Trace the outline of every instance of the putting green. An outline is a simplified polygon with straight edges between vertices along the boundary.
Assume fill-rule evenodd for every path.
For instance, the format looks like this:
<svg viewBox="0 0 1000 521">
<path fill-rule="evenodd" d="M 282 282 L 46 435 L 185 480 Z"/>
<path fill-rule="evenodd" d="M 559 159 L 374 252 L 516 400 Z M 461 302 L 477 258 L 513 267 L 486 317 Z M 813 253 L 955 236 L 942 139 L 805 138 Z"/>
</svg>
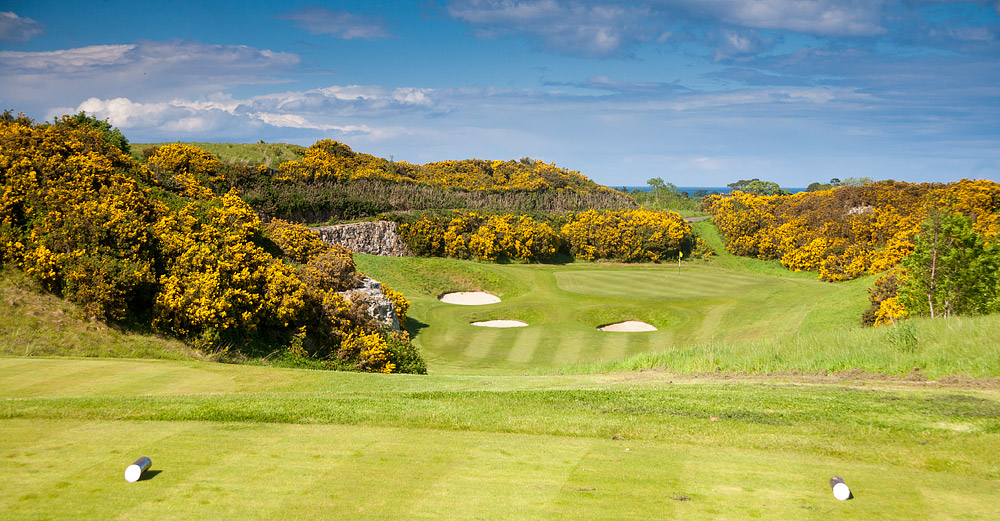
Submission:
<svg viewBox="0 0 1000 521">
<path fill-rule="evenodd" d="M 686 265 L 683 269 L 665 267 L 657 270 L 623 268 L 616 270 L 567 270 L 554 272 L 558 288 L 564 291 L 586 295 L 634 299 L 698 299 L 724 297 L 735 292 L 744 292 L 758 286 L 767 285 L 768 281 L 761 277 L 714 269 L 697 269 Z"/>
</svg>

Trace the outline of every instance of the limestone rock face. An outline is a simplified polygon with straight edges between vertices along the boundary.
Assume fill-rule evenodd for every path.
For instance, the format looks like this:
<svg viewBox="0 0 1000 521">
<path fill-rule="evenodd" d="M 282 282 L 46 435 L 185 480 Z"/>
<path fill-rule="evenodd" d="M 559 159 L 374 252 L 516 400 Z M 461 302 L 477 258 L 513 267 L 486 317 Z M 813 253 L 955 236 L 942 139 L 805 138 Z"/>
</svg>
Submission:
<svg viewBox="0 0 1000 521">
<path fill-rule="evenodd" d="M 400 236 L 398 223 L 387 221 L 376 221 L 328 226 L 314 228 L 322 240 L 328 243 L 341 245 L 356 253 L 395 257 L 412 256 L 412 253 Z"/>
<path fill-rule="evenodd" d="M 382 323 L 392 330 L 396 331 L 400 330 L 399 320 L 395 312 L 395 304 L 386 297 L 379 282 L 368 277 L 362 277 L 362 287 L 339 293 L 348 301 L 364 303 L 367 307 L 368 315 Z"/>
</svg>

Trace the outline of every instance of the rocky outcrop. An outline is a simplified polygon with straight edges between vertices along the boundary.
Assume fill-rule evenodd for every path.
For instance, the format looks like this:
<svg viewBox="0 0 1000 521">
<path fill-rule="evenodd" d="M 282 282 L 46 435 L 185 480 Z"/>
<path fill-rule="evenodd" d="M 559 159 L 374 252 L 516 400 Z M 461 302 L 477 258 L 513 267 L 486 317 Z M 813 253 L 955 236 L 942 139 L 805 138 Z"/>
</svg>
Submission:
<svg viewBox="0 0 1000 521">
<path fill-rule="evenodd" d="M 353 302 L 360 302 L 366 305 L 369 316 L 385 325 L 392 330 L 400 330 L 400 326 L 393 302 L 386 297 L 379 282 L 368 277 L 363 277 L 361 281 L 362 287 L 339 293 L 347 300 Z"/>
<path fill-rule="evenodd" d="M 395 257 L 412 256 L 412 253 L 400 236 L 398 223 L 387 221 L 376 221 L 318 227 L 314 229 L 322 240 L 328 243 L 341 245 L 356 253 Z"/>
</svg>

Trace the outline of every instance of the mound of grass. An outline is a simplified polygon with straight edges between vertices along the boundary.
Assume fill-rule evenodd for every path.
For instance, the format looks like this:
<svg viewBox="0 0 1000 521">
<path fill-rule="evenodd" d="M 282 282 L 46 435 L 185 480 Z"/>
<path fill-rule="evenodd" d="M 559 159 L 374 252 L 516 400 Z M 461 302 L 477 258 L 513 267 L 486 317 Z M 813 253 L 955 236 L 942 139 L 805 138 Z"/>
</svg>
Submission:
<svg viewBox="0 0 1000 521">
<path fill-rule="evenodd" d="M 102 322 L 83 319 L 81 310 L 75 305 L 53 295 L 45 294 L 36 283 L 19 271 L 9 269 L 0 271 L 0 356 L 69 356 L 92 357 L 142 358 L 184 360 L 199 359 L 206 357 L 179 341 L 158 336 L 115 329 Z"/>
<path fill-rule="evenodd" d="M 372 255 L 356 254 L 355 261 L 359 271 L 390 284 L 395 289 L 409 296 L 416 296 L 438 298 L 444 293 L 460 291 L 483 291 L 496 295 L 502 299 L 508 299 L 522 295 L 531 289 L 530 281 L 523 280 L 514 273 L 496 269 L 497 265 L 442 258 L 403 258 L 381 257 Z"/>
</svg>

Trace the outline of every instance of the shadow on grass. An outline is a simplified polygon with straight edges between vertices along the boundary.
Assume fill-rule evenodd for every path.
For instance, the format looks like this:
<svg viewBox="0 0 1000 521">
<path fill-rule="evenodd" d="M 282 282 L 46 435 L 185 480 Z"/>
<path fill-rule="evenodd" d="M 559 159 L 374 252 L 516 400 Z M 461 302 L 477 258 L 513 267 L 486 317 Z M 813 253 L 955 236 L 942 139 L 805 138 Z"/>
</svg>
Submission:
<svg viewBox="0 0 1000 521">
<path fill-rule="evenodd" d="M 430 326 L 425 323 L 411 317 L 407 317 L 405 325 L 405 329 L 409 334 L 411 338 L 416 338 L 420 331 Z"/>
<path fill-rule="evenodd" d="M 154 470 L 150 469 L 142 473 L 138 481 L 144 481 L 151 480 L 162 472 L 162 470 Z"/>
</svg>

